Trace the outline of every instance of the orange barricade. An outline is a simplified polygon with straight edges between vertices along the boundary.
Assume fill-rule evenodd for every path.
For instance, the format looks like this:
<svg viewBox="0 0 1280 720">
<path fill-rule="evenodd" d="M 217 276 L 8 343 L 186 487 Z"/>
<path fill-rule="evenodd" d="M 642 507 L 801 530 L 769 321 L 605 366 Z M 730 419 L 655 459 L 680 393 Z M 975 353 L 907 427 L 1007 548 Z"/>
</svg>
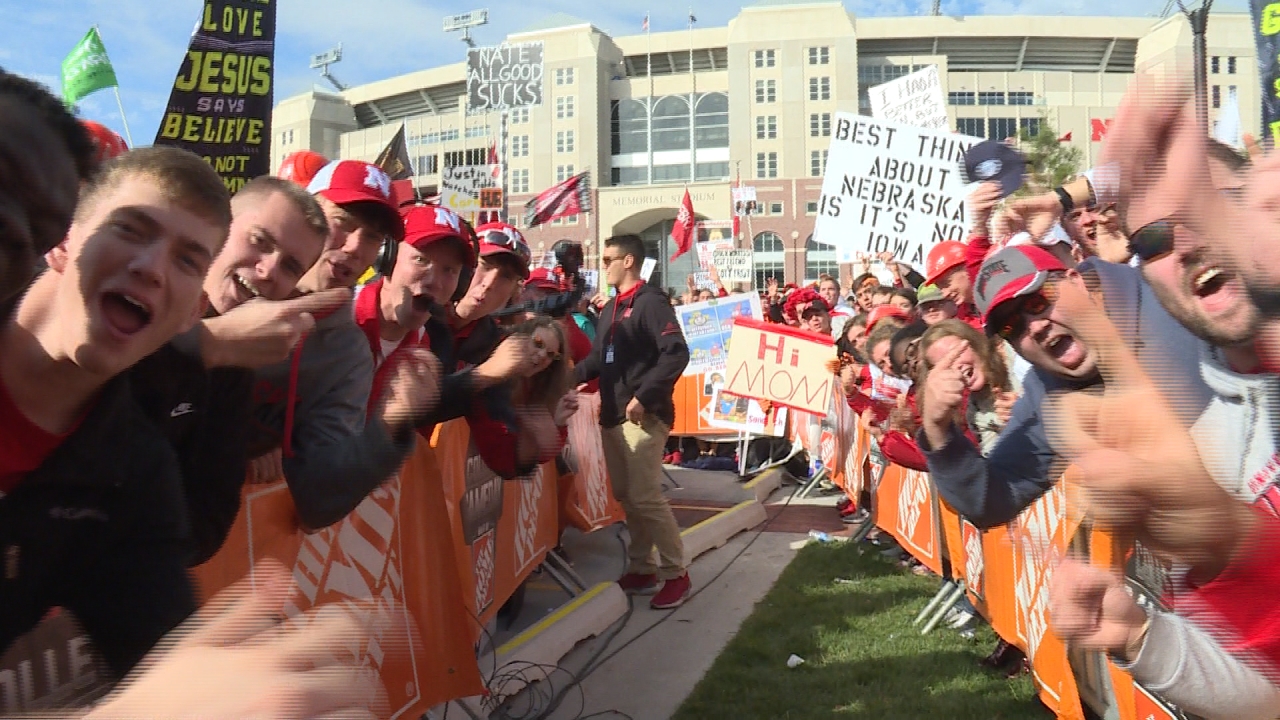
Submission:
<svg viewBox="0 0 1280 720">
<path fill-rule="evenodd" d="M 505 482 L 485 465 L 471 444 L 469 429 L 465 422 L 454 421 L 437 427 L 432 443 L 438 461 L 452 532 L 452 541 L 463 586 L 474 590 L 464 595 L 469 611 L 479 621 L 468 623 L 475 640 L 479 640 L 481 629 L 558 542 L 557 498 L 554 463 L 541 467 L 530 476 Z"/>
<path fill-rule="evenodd" d="M 713 427 L 707 424 L 707 418 L 702 411 L 710 406 L 711 396 L 710 389 L 713 383 L 724 384 L 722 379 L 717 380 L 715 376 L 724 373 L 713 373 L 709 375 L 683 376 L 677 380 L 673 393 L 675 416 L 671 436 L 737 436 L 737 431 Z"/>
<path fill-rule="evenodd" d="M 485 690 L 477 663 L 476 646 L 485 625 L 559 541 L 559 512 L 556 463 L 547 463 L 528 477 L 502 482 L 474 452 L 465 420 L 439 425 L 430 443 L 422 440 L 400 472 L 372 494 L 346 519 L 312 535 L 301 531 L 286 483 L 245 486 L 241 511 L 221 552 L 195 572 L 203 600 L 242 578 L 263 558 L 275 558 L 292 569 L 300 591 L 285 610 L 292 615 L 327 603 L 361 601 L 375 603 L 394 623 L 363 652 L 362 661 L 379 670 L 391 701 L 391 716 L 417 716 L 443 701 L 482 694 Z M 586 501 L 577 508 L 593 527 L 608 524 L 616 512 L 600 461 L 599 431 L 590 432 L 598 416 L 598 397 L 585 396 L 575 455 L 586 460 L 573 486 Z"/>
<path fill-rule="evenodd" d="M 462 628 L 475 628 L 461 592 L 461 577 L 451 550 L 450 525 L 435 452 L 422 441 L 401 472 L 372 494 L 347 519 L 314 534 L 299 531 L 293 504 L 286 483 L 245 486 L 242 507 L 225 545 L 213 559 L 195 571 L 203 600 L 246 576 L 253 564 L 269 556 L 291 567 L 300 592 L 286 609 L 291 615 L 329 602 L 372 601 L 396 621 L 372 647 L 365 648 L 362 660 L 380 671 L 394 714 L 420 714 L 442 701 L 481 693 L 484 688 L 475 659 L 474 638 Z M 412 638 L 409 647 L 396 647 L 406 638 Z"/>
<path fill-rule="evenodd" d="M 625 520 L 625 513 L 613 494 L 605 463 L 599 426 L 600 397 L 598 393 L 584 393 L 579 396 L 579 409 L 570 420 L 565 455 L 572 471 L 568 476 L 559 478 L 561 529 L 567 524 L 572 525 L 583 532 L 590 532 Z"/>
</svg>

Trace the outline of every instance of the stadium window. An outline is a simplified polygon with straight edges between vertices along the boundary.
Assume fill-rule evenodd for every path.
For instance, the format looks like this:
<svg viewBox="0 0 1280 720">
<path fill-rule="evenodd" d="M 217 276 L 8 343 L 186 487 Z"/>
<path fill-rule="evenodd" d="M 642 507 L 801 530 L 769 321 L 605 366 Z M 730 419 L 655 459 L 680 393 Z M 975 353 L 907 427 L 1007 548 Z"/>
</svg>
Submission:
<svg viewBox="0 0 1280 720">
<path fill-rule="evenodd" d="M 808 50 L 809 65 L 825 65 L 829 64 L 829 55 L 830 57 L 829 47 L 824 46 L 822 47 L 810 47 Z"/>
<path fill-rule="evenodd" d="M 819 203 L 816 201 L 807 201 L 806 204 L 806 215 L 815 215 L 818 213 L 818 209 Z"/>
<path fill-rule="evenodd" d="M 568 165 L 558 165 L 556 171 L 556 183 L 563 182 L 574 176 L 574 165 L 570 164 Z"/>
<path fill-rule="evenodd" d="M 827 150 L 813 150 L 811 153 L 811 162 L 810 175 L 813 177 L 820 177 L 824 175 L 828 152 Z"/>
<path fill-rule="evenodd" d="M 556 134 L 556 153 L 573 153 L 575 150 L 575 144 L 574 131 L 570 130 L 568 131 L 558 131 Z"/>
<path fill-rule="evenodd" d="M 769 203 L 769 214 L 775 216 L 782 215 L 784 211 L 782 203 Z"/>
<path fill-rule="evenodd" d="M 988 121 L 988 131 L 987 138 L 991 140 L 1002 141 L 1009 138 L 1016 137 L 1018 126 L 1016 118 L 990 118 Z"/>
<path fill-rule="evenodd" d="M 1004 92 L 994 91 L 978 92 L 978 105 L 1006 105 L 1006 97 Z"/>
<path fill-rule="evenodd" d="M 1221 86 L 1215 84 L 1211 89 L 1211 104 L 1213 108 L 1221 108 Z"/>
<path fill-rule="evenodd" d="M 575 113 L 575 96 L 563 96 L 556 98 L 556 115 L 557 119 L 570 119 L 574 117 Z"/>
<path fill-rule="evenodd" d="M 1034 93 L 1027 91 L 1012 91 L 1008 93 L 1008 105 L 1034 105 Z"/>
<path fill-rule="evenodd" d="M 831 113 L 812 113 L 810 116 L 810 133 L 811 137 L 829 137 L 831 133 Z"/>
<path fill-rule="evenodd" d="M 1236 74 L 1236 63 L 1237 59 L 1234 55 L 1227 58 L 1227 74 Z"/>
<path fill-rule="evenodd" d="M 575 68 L 561 68 L 555 70 L 555 85 L 572 85 L 574 82 Z"/>
<path fill-rule="evenodd" d="M 648 169 L 644 167 L 618 168 L 611 168 L 611 181 L 614 186 L 648 184 Z"/>
<path fill-rule="evenodd" d="M 756 80 L 755 89 L 755 98 L 757 103 L 772 103 L 776 101 L 776 80 L 768 79 L 770 80 Z"/>
<path fill-rule="evenodd" d="M 515 193 L 529 193 L 529 169 L 518 169 L 511 171 L 510 176 L 511 177 L 509 185 L 510 192 Z"/>
<path fill-rule="evenodd" d="M 775 278 L 782 284 L 784 276 L 785 247 L 781 238 L 777 233 L 770 231 L 765 231 L 756 235 L 753 239 L 753 256 L 755 272 L 755 287 L 760 288 L 766 287 L 769 278 Z"/>
<path fill-rule="evenodd" d="M 511 137 L 511 153 L 512 157 L 527 157 L 529 154 L 529 135 L 518 135 Z"/>
<path fill-rule="evenodd" d="M 757 166 L 756 177 L 761 179 L 770 178 L 776 178 L 778 173 L 777 158 L 777 152 L 762 152 L 756 154 Z"/>
<path fill-rule="evenodd" d="M 1034 137 L 1039 134 L 1040 126 L 1040 118 L 1023 118 L 1019 120 L 1019 125 L 1020 131 L 1024 133 L 1029 137 Z"/>
<path fill-rule="evenodd" d="M 809 79 L 809 98 L 811 101 L 830 100 L 830 77 L 816 77 Z"/>
<path fill-rule="evenodd" d="M 754 50 L 754 62 L 756 68 L 775 67 L 776 63 L 776 59 L 775 50 L 771 49 L 765 50 Z"/>
<path fill-rule="evenodd" d="M 757 139 L 776 139 L 777 135 L 777 116 L 756 116 L 756 135 Z"/>
<path fill-rule="evenodd" d="M 974 92 L 960 91 L 948 92 L 948 103 L 951 105 L 976 105 L 976 97 Z"/>
<path fill-rule="evenodd" d="M 1213 56 L 1210 60 L 1210 74 L 1219 74 L 1220 70 L 1220 56 Z"/>
<path fill-rule="evenodd" d="M 529 122 L 529 108 L 525 107 L 512 110 L 509 113 L 509 119 L 512 124 L 525 124 Z"/>
<path fill-rule="evenodd" d="M 981 118 L 957 118 L 956 123 L 956 132 L 960 134 L 982 138 L 986 136 L 985 119 Z"/>
</svg>

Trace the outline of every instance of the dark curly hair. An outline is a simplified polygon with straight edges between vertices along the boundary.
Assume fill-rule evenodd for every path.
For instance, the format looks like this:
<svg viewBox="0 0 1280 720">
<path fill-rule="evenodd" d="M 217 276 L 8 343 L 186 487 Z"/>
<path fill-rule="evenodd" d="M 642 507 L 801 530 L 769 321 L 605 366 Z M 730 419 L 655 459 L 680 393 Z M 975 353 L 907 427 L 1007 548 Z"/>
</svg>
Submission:
<svg viewBox="0 0 1280 720">
<path fill-rule="evenodd" d="M 41 117 L 47 127 L 62 139 L 74 160 L 80 180 L 87 180 L 92 177 L 98 168 L 96 147 L 82 124 L 47 87 L 35 81 L 6 71 L 0 67 L 0 98 L 8 98 L 29 106 Z"/>
</svg>

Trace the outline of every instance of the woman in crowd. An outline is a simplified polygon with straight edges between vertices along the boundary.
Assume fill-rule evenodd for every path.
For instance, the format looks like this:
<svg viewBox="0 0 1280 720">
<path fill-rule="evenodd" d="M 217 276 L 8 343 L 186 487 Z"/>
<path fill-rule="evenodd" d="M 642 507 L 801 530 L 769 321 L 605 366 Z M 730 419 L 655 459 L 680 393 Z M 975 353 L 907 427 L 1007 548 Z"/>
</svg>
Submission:
<svg viewBox="0 0 1280 720">
<path fill-rule="evenodd" d="M 979 441 L 979 446 L 985 456 L 995 443 L 1008 418 L 1012 402 L 1002 388 L 1009 386 L 1009 375 L 1002 356 L 985 335 L 959 320 L 949 319 L 933 325 L 921 337 L 918 353 L 920 361 L 916 382 L 922 386 L 929 371 L 947 354 L 958 347 L 967 345 L 955 362 L 955 367 L 959 368 L 967 383 L 968 401 L 964 407 L 964 424 Z"/>
</svg>

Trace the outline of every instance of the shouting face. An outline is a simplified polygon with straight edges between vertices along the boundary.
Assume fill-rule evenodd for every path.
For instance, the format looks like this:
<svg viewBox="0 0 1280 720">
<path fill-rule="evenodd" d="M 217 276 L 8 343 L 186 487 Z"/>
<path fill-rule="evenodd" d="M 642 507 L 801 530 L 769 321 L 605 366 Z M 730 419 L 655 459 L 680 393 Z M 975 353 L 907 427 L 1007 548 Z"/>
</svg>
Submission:
<svg viewBox="0 0 1280 720">
<path fill-rule="evenodd" d="M 311 228 L 303 212 L 282 193 L 273 193 L 265 197 L 234 206 L 234 216 L 227 243 L 210 268 L 204 287 L 211 303 L 217 312 L 225 313 L 256 296 L 271 300 L 284 300 L 290 296 L 303 275 L 319 258 L 326 239 Z"/>
</svg>

